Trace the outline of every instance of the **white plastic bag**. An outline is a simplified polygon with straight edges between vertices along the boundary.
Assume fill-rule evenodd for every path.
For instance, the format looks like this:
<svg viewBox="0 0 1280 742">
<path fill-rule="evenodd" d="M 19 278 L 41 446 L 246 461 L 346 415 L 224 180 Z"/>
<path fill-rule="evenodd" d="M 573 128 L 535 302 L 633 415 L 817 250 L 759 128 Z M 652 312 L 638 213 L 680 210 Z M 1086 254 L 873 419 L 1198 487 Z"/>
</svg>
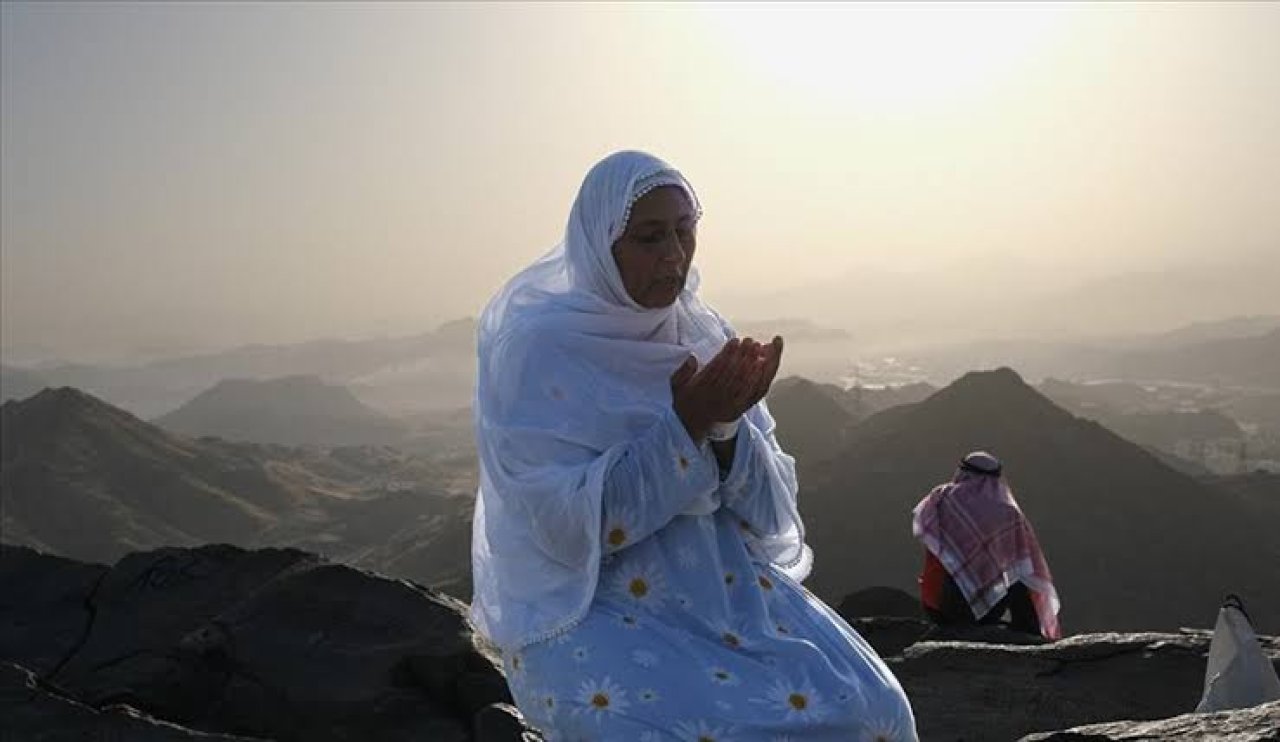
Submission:
<svg viewBox="0 0 1280 742">
<path fill-rule="evenodd" d="M 1209 712 L 1250 707 L 1280 698 L 1280 680 L 1271 661 L 1263 652 L 1239 599 L 1230 595 L 1220 609 L 1210 647 L 1203 696 L 1195 712 Z"/>
</svg>

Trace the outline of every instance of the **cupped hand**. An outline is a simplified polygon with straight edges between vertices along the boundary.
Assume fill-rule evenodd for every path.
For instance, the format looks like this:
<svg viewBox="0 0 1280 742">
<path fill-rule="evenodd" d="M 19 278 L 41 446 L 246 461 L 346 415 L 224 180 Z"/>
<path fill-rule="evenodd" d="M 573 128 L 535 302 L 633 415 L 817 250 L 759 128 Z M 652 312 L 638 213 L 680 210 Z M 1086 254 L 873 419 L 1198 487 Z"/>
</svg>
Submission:
<svg viewBox="0 0 1280 742">
<path fill-rule="evenodd" d="M 766 395 L 777 373 L 781 360 L 783 345 L 782 338 L 775 336 L 770 343 L 762 344 L 751 338 L 731 339 L 705 367 L 699 369 L 696 359 L 691 357 L 671 376 L 673 407 L 693 439 L 702 440 L 713 424 L 736 420 Z"/>
</svg>

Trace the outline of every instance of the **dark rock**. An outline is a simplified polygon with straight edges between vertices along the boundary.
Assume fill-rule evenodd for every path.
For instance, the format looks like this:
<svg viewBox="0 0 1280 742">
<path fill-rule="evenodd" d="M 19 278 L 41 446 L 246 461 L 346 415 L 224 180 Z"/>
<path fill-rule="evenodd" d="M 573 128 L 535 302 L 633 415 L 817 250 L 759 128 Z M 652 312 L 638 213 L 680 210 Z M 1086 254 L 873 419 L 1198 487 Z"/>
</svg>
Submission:
<svg viewBox="0 0 1280 742">
<path fill-rule="evenodd" d="M 1029 645 L 1042 645 L 1048 641 L 1038 634 L 1029 634 L 1011 629 L 1001 624 L 982 625 L 982 623 L 972 625 L 931 625 L 919 640 L 940 642 L 949 641 L 994 644 Z"/>
<path fill-rule="evenodd" d="M 497 703 L 485 707 L 475 716 L 474 735 L 475 742 L 540 742 L 542 736 L 529 730 L 522 715 L 516 707 L 507 703 Z"/>
<path fill-rule="evenodd" d="M 997 645 L 966 642 L 919 642 L 887 661 L 905 689 L 915 711 L 921 740 L 1014 740 L 1028 734 L 1122 719 L 1146 720 L 1165 719 L 1194 709 L 1201 695 L 1209 640 L 1208 632 L 1174 634 L 1098 634 L 1074 636 L 1060 642 L 1038 646 Z M 1263 636 L 1260 644 L 1273 661 L 1280 663 L 1280 641 Z"/>
<path fill-rule="evenodd" d="M 246 550 L 221 545 L 190 549 L 166 549 L 129 555 L 106 573 L 88 601 L 91 622 L 65 663 L 51 669 L 49 680 L 89 707 L 126 703 L 159 718 L 196 729 L 286 740 L 469 740 L 478 713 L 495 703 L 510 702 L 511 697 L 492 654 L 473 634 L 462 603 L 407 582 L 383 578 L 291 549 Z M 51 613 L 49 637 L 42 636 L 37 627 L 18 626 L 27 641 L 64 647 L 67 618 Z M 85 614 L 82 601 L 45 602 L 65 613 Z M 13 638 L 0 635 L 0 646 L 13 646 Z M 38 572 L 42 558 L 28 557 Z"/>
<path fill-rule="evenodd" d="M 871 616 L 864 618 L 845 618 L 882 658 L 897 655 L 918 642 L 960 642 L 1011 645 L 1039 645 L 1047 642 L 1042 637 L 1014 631 L 1000 625 L 984 625 L 941 627 L 921 618 Z"/>
<path fill-rule="evenodd" d="M 100 711 L 59 694 L 55 689 L 42 685 L 32 671 L 10 662 L 0 662 L 0 716 L 4 721 L 0 738 L 28 742 L 82 742 L 88 740 L 146 742 L 247 742 L 252 738 L 198 732 L 153 718 L 128 706 L 113 706 Z"/>
<path fill-rule="evenodd" d="M 456 682 L 458 709 L 464 715 L 474 714 L 493 704 L 513 704 L 514 702 L 504 676 L 495 669 L 479 671 L 467 671 L 460 675 Z"/>
<path fill-rule="evenodd" d="M 849 622 L 857 631 L 876 651 L 882 658 L 899 654 L 907 647 L 922 639 L 930 631 L 931 625 L 924 619 L 895 617 L 852 618 Z"/>
<path fill-rule="evenodd" d="M 923 614 L 919 600 L 905 591 L 893 587 L 875 586 L 855 592 L 845 597 L 836 611 L 848 620 L 860 617 L 896 617 L 921 618 Z"/>
<path fill-rule="evenodd" d="M 51 673 L 85 637 L 93 616 L 89 599 L 100 580 L 109 570 L 105 566 L 87 564 L 40 553 L 25 547 L 0 545 L 0 657 L 14 661 L 39 673 Z"/>
<path fill-rule="evenodd" d="M 473 715 L 489 705 L 497 703 L 514 703 L 504 676 L 493 660 L 474 651 L 449 655 L 417 655 L 409 658 L 396 670 L 397 674 L 407 673 L 410 682 L 425 688 L 432 698 L 444 703 L 464 717 Z"/>
<path fill-rule="evenodd" d="M 1205 714 L 1190 713 L 1157 721 L 1121 721 L 1078 727 L 1063 731 L 1029 735 L 1019 742 L 1144 742 L 1152 740 L 1162 740 L 1168 742 L 1272 742 L 1280 739 L 1280 700 L 1272 703 L 1250 708 Z"/>
</svg>

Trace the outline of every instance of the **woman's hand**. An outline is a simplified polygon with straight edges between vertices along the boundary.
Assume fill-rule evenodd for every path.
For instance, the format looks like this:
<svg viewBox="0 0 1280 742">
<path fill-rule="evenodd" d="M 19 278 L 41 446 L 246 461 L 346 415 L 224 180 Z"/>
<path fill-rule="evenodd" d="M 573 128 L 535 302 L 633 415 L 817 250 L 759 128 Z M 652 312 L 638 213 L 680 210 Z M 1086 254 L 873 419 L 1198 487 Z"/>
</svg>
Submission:
<svg viewBox="0 0 1280 742">
<path fill-rule="evenodd" d="M 691 358 L 671 376 L 673 407 L 693 439 L 700 442 L 713 424 L 736 420 L 766 395 L 779 369 L 783 347 L 782 338 L 775 336 L 771 343 L 762 344 L 750 338 L 731 339 L 704 368 L 699 369 L 695 358 Z"/>
</svg>

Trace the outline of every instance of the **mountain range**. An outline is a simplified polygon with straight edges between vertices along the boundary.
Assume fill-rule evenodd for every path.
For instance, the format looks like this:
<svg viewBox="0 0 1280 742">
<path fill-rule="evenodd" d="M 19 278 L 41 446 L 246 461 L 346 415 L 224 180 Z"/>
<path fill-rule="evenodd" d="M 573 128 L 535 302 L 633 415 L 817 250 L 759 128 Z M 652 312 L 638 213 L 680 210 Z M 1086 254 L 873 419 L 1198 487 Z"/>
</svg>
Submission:
<svg viewBox="0 0 1280 742">
<path fill-rule="evenodd" d="M 875 585 L 913 592 L 923 552 L 910 533 L 910 510 L 932 485 L 949 479 L 958 458 L 971 449 L 987 449 L 1004 458 L 1009 479 L 1040 537 L 1064 601 L 1063 621 L 1068 631 L 1158 629 L 1201 624 L 1228 591 L 1244 595 L 1263 631 L 1275 631 L 1280 608 L 1272 567 L 1280 561 L 1280 511 L 1272 478 L 1237 478 L 1225 487 L 1215 478 L 1184 475 L 1128 440 L 1060 408 L 1008 369 L 969 374 L 942 390 L 912 389 L 915 400 L 881 409 L 890 397 L 795 379 L 780 381 L 770 397 L 782 445 L 799 460 L 801 507 L 818 563 L 808 584 L 834 606 L 846 595 Z M 108 562 L 133 549 L 223 541 L 247 547 L 287 544 L 468 596 L 470 515 L 475 469 L 447 468 L 431 457 L 381 446 L 297 447 L 190 437 L 170 432 L 74 389 L 52 389 L 0 408 L 3 438 L 0 469 L 4 540 L 84 560 Z M 458 413 L 459 436 L 468 421 Z"/>
<path fill-rule="evenodd" d="M 20 399 L 43 387 L 75 387 L 146 418 L 166 414 L 205 390 L 227 379 L 268 379 L 298 375 L 317 376 L 328 382 L 348 385 L 363 401 L 382 409 L 448 409 L 468 404 L 475 371 L 475 320 L 463 319 L 442 325 L 434 331 L 403 337 L 356 340 L 319 340 L 278 346 L 254 345 L 217 352 L 157 360 L 138 365 L 55 364 L 33 368 L 3 367 L 0 381 L 6 389 L 3 400 Z"/>
<path fill-rule="evenodd" d="M 264 443 L 331 446 L 373 444 L 392 444 L 402 439 L 407 432 L 405 424 L 364 404 L 345 387 L 327 383 L 317 376 L 291 376 L 267 380 L 239 379 L 222 381 L 154 422 L 167 430 L 192 436 L 214 436 L 230 440 Z"/>
<path fill-rule="evenodd" d="M 1056 377 L 1077 380 L 1129 379 L 1252 388 L 1251 394 L 1280 394 L 1280 315 L 1251 315 L 1198 323 L 1163 332 L 1085 337 L 1047 333 L 1012 335 L 1002 339 L 965 340 L 966 334 L 945 332 L 928 342 L 910 342 L 911 334 L 893 332 L 878 340 L 870 329 L 875 317 L 853 313 L 855 331 L 798 319 L 749 319 L 736 323 L 740 333 L 765 338 L 781 333 L 788 342 L 781 372 L 822 381 L 871 387 L 920 381 L 948 383 L 972 368 L 1017 367 L 1030 378 Z M 256 345 L 127 365 L 58 364 L 24 367 L 0 364 L 0 401 L 25 398 L 42 388 L 68 386 L 80 389 L 147 419 L 165 415 L 216 385 L 231 379 L 264 380 L 304 375 L 347 387 L 358 400 L 383 413 L 399 416 L 455 410 L 471 404 L 475 371 L 475 320 L 461 319 L 417 335 L 359 340 L 320 340 L 277 346 Z M 1254 407 L 1250 399 L 1242 409 Z"/>
<path fill-rule="evenodd" d="M 1260 334 L 1199 340 L 1161 342 L 1157 337 L 1056 340 L 1016 338 L 929 346 L 903 350 L 900 355 L 923 369 L 922 375 L 931 379 L 953 379 L 972 368 L 991 368 L 1005 365 L 1015 367 L 1031 379 L 1052 377 L 1082 380 L 1116 380 L 1213 385 L 1280 392 L 1280 327 Z"/>
<path fill-rule="evenodd" d="M 1280 525 L 1273 510 L 1234 489 L 1217 487 L 1174 470 L 1137 445 L 1088 420 L 1075 417 L 1030 387 L 1011 369 L 970 373 L 920 403 L 889 408 L 847 428 L 839 444 L 824 456 L 806 456 L 802 447 L 792 449 L 799 461 L 803 513 L 818 562 L 808 584 L 829 602 L 867 586 L 884 585 L 914 592 L 923 552 L 911 534 L 911 510 L 933 485 L 950 480 L 957 460 L 970 450 L 985 449 L 1003 458 L 1012 487 L 1038 534 L 1064 601 L 1063 620 L 1068 631 L 1154 629 L 1198 624 L 1229 591 L 1244 595 L 1266 631 L 1280 626 L 1280 595 L 1275 588 L 1275 565 L 1280 563 Z M 805 419 L 792 417 L 778 404 L 779 435 L 784 448 Z M 819 421 L 830 430 L 832 423 L 826 416 Z"/>
<path fill-rule="evenodd" d="M 1058 271 L 1025 256 L 992 256 L 990 263 L 932 264 L 893 268 L 872 264 L 836 267 L 803 284 L 722 294 L 713 297 L 719 310 L 740 320 L 782 315 L 809 318 L 820 323 L 849 328 L 863 346 L 936 345 L 947 342 L 968 343 L 985 338 L 1011 336 L 1070 337 L 1156 333 L 1209 318 L 1280 315 L 1280 301 L 1274 287 L 1277 263 L 1274 253 L 1259 255 L 1230 265 L 1157 266 L 1067 282 Z"/>
<path fill-rule="evenodd" d="M 893 387 L 845 389 L 834 384 L 815 382 L 802 377 L 793 376 L 777 381 L 768 392 L 770 409 L 785 437 L 788 449 L 801 452 L 806 459 L 817 460 L 825 459 L 839 450 L 848 439 L 854 426 L 874 413 L 898 406 L 922 401 L 938 389 L 926 383 L 916 383 Z"/>
<path fill-rule="evenodd" d="M 0 407 L 0 494 L 3 498 L 3 540 L 82 560 L 109 562 L 136 548 L 221 542 L 245 546 L 282 545 L 302 547 L 361 566 L 468 594 L 469 588 L 468 534 L 471 508 L 470 491 L 450 490 L 451 476 L 434 463 L 389 447 L 299 448 L 189 437 L 171 433 L 78 390 L 60 387 Z"/>
</svg>

